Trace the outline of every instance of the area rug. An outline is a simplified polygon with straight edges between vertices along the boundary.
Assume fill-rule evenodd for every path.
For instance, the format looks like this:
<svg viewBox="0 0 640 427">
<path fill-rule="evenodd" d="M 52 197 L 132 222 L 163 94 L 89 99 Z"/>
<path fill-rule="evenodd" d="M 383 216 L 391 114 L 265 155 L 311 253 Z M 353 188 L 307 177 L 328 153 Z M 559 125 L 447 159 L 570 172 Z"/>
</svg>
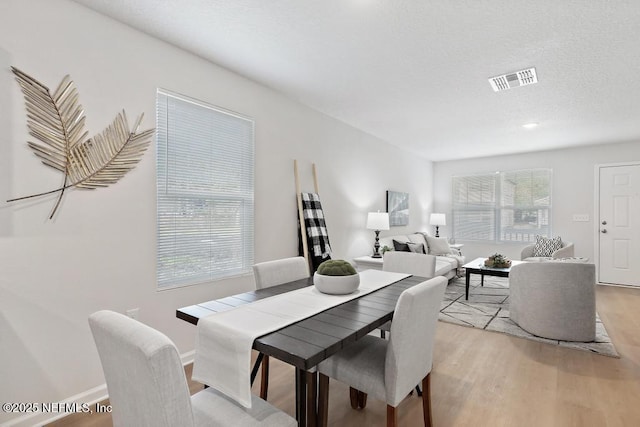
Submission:
<svg viewBox="0 0 640 427">
<path fill-rule="evenodd" d="M 522 329 L 509 318 L 509 291 L 507 278 L 484 276 L 484 287 L 480 287 L 480 277 L 472 275 L 470 282 L 469 301 L 465 300 L 465 277 L 460 277 L 455 279 L 448 284 L 440 312 L 439 320 L 450 323 L 503 333 L 536 341 L 589 352 L 611 357 L 620 357 L 615 348 L 600 318 L 596 314 L 596 338 L 594 342 L 583 343 L 553 340 L 532 335 Z"/>
</svg>

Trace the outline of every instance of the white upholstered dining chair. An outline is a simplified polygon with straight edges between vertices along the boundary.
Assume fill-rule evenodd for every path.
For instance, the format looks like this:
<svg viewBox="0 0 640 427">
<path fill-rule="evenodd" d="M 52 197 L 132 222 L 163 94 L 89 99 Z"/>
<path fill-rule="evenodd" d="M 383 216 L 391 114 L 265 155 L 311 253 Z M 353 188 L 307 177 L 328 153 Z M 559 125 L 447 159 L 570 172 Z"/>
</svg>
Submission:
<svg viewBox="0 0 640 427">
<path fill-rule="evenodd" d="M 398 251 L 388 251 L 384 254 L 383 261 L 383 271 L 402 273 L 423 277 L 427 279 L 435 277 L 436 260 L 436 256 L 417 253 Z M 386 332 L 390 331 L 391 322 L 387 322 L 380 327 L 381 337 L 384 338 Z"/>
<path fill-rule="evenodd" d="M 318 365 L 319 377 L 319 417 L 321 426 L 327 426 L 329 377 L 347 384 L 363 393 L 366 403 L 366 394 L 387 403 L 387 426 L 397 426 L 396 408 L 418 382 L 422 381 L 423 389 L 422 397 L 424 422 L 426 426 L 432 426 L 430 386 L 430 373 L 432 368 L 433 350 L 438 314 L 448 280 L 443 277 L 436 277 L 405 290 L 398 299 L 395 310 L 389 340 L 367 335 L 344 348 Z"/>
<path fill-rule="evenodd" d="M 253 266 L 254 277 L 256 285 L 256 289 L 262 289 L 301 279 L 308 278 L 310 274 L 308 264 L 304 257 L 292 257 L 259 263 Z M 261 380 L 260 397 L 266 400 L 268 393 L 269 361 L 269 356 L 261 354 L 256 362 L 261 364 Z"/>
<path fill-rule="evenodd" d="M 294 419 L 256 396 L 252 396 L 252 409 L 247 409 L 213 389 L 208 388 L 191 396 L 177 349 L 168 337 L 156 330 L 124 315 L 104 309 L 89 316 L 89 322 L 102 364 L 107 384 L 110 403 L 113 407 L 112 418 L 114 426 L 160 427 L 225 426 L 229 424 L 247 426 L 293 426 L 298 425 Z"/>
<path fill-rule="evenodd" d="M 409 274 L 422 277 L 429 279 L 435 277 L 436 260 L 436 256 L 417 253 L 397 251 L 389 251 L 385 253 L 383 260 L 383 270 L 385 271 L 403 273 Z"/>
<path fill-rule="evenodd" d="M 253 267 L 254 276 L 257 289 L 262 289 L 297 280 L 309 277 L 309 271 L 308 264 L 304 257 L 293 257 L 264 262 L 255 264 Z"/>
</svg>

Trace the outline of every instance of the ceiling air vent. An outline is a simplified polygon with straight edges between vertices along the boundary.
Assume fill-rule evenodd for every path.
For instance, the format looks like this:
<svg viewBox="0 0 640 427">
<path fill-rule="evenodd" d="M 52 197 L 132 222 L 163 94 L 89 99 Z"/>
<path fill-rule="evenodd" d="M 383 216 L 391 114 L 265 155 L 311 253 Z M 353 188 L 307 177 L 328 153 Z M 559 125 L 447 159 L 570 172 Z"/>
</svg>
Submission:
<svg viewBox="0 0 640 427">
<path fill-rule="evenodd" d="M 522 70 L 512 73 L 489 78 L 489 81 L 494 91 L 497 92 L 521 86 L 533 84 L 538 82 L 535 68 L 530 68 L 528 69 Z"/>
</svg>

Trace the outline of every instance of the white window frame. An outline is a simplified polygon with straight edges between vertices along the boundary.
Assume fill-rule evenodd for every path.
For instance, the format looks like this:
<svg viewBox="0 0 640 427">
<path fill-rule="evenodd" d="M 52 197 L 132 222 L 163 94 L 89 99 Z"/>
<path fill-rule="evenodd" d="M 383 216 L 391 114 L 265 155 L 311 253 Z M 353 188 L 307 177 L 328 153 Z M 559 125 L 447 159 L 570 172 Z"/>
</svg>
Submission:
<svg viewBox="0 0 640 427">
<path fill-rule="evenodd" d="M 537 168 L 470 175 L 452 176 L 452 235 L 454 239 L 462 241 L 474 241 L 511 242 L 518 243 L 535 241 L 535 235 L 552 236 L 552 170 L 547 168 Z M 532 181 L 535 174 L 547 180 L 548 185 L 545 197 L 534 200 L 532 185 L 521 187 L 530 190 L 531 198 L 529 203 L 516 202 L 514 197 L 509 197 L 515 189 L 507 184 L 519 175 L 523 186 L 528 174 Z M 504 223 L 508 221 L 515 224 L 516 217 L 519 217 L 520 226 L 509 227 Z M 535 214 L 523 218 L 522 214 L 536 210 Z M 536 221 L 526 225 L 526 218 Z M 478 225 L 468 224 L 475 219 Z M 518 211 L 518 216 L 513 212 L 509 211 Z"/>
<path fill-rule="evenodd" d="M 156 164 L 157 188 L 157 289 L 162 290 L 193 285 L 251 273 L 254 260 L 254 120 L 246 116 L 159 88 L 157 94 Z"/>
</svg>

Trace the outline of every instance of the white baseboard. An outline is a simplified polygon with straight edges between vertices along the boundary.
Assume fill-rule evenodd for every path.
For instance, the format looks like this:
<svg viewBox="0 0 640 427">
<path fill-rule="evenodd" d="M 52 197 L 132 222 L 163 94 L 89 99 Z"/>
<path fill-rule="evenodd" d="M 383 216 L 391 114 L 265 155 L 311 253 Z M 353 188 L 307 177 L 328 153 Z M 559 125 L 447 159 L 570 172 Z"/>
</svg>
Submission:
<svg viewBox="0 0 640 427">
<path fill-rule="evenodd" d="M 619 284 L 607 283 L 599 282 L 596 284 L 604 286 L 617 287 L 635 289 L 640 289 L 640 286 L 633 285 Z"/>
<path fill-rule="evenodd" d="M 55 414 L 38 412 L 40 413 L 27 414 L 13 419 L 1 424 L 0 427 L 28 427 L 41 426 L 57 420 L 69 415 L 69 413 L 63 413 Z M 59 402 L 70 403 L 87 404 L 93 407 L 96 403 L 104 400 L 108 398 L 106 383 L 101 385 L 62 400 Z M 195 354 L 195 350 L 193 350 L 179 355 L 183 366 L 193 362 Z"/>
<path fill-rule="evenodd" d="M 187 365 L 188 364 L 193 363 L 194 358 L 195 354 L 195 350 L 194 350 L 187 352 L 180 355 L 183 366 Z"/>
</svg>

